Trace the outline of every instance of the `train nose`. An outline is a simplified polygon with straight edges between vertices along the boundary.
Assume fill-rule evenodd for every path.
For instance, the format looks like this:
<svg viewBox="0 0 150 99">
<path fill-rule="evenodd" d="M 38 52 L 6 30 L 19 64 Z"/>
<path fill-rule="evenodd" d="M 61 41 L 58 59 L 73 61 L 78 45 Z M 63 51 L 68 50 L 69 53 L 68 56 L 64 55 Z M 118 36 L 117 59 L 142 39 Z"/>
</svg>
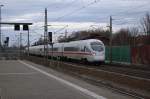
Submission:
<svg viewBox="0 0 150 99">
<path fill-rule="evenodd" d="M 106 54 L 103 52 L 96 52 L 96 54 L 94 55 L 99 56 L 104 56 Z"/>
<path fill-rule="evenodd" d="M 104 53 L 98 53 L 95 57 L 94 55 L 94 60 L 97 61 L 104 61 L 105 60 L 105 56 Z"/>
</svg>

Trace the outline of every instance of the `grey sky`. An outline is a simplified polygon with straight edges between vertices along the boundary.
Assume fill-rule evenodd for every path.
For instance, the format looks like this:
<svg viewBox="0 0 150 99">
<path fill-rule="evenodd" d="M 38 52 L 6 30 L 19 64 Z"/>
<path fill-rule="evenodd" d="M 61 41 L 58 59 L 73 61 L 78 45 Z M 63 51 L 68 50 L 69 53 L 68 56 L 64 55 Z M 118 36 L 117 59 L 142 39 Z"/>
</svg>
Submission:
<svg viewBox="0 0 150 99">
<path fill-rule="evenodd" d="M 106 27 L 109 23 L 109 16 L 112 15 L 114 20 L 113 23 L 113 29 L 114 31 L 122 27 L 133 26 L 138 26 L 141 18 L 143 17 L 146 12 L 149 12 L 150 6 L 150 0 L 2 0 L 4 1 L 0 1 L 0 4 L 3 4 L 4 6 L 2 9 L 2 15 L 3 21 L 25 22 L 33 22 L 34 24 L 31 29 L 32 35 L 37 34 L 32 32 L 38 32 L 37 36 L 34 36 L 30 39 L 35 39 L 41 36 L 38 34 L 43 34 L 43 31 L 41 27 L 44 23 L 44 9 L 47 8 L 48 10 L 48 23 L 52 25 L 60 25 L 58 24 L 64 25 L 68 25 L 67 30 L 70 31 L 77 31 L 83 29 L 91 29 L 90 25 L 98 25 L 98 27 L 102 27 L 106 28 Z M 5 36 L 9 35 L 13 35 L 15 34 L 10 34 L 10 31 L 14 33 L 13 29 L 7 29 L 11 27 L 5 26 L 3 26 L 3 31 L 5 34 Z M 59 30 L 57 29 L 65 27 L 63 26 L 55 26 L 53 27 L 49 27 L 49 30 L 54 31 L 52 32 Z M 58 37 L 59 34 L 55 34 L 55 38 Z M 64 30 L 65 31 L 60 31 L 62 32 L 66 31 Z"/>
</svg>

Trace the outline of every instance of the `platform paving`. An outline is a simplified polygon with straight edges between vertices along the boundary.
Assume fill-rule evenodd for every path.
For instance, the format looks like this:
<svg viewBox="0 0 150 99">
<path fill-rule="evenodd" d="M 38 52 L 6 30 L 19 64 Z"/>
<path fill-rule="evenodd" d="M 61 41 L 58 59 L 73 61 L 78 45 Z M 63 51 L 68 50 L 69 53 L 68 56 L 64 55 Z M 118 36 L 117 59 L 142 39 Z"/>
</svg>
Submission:
<svg viewBox="0 0 150 99">
<path fill-rule="evenodd" d="M 86 82 L 76 78 L 70 76 L 63 73 L 58 72 L 46 67 L 32 63 L 28 61 L 14 60 L 0 60 L 0 99 L 133 99 L 132 97 L 119 93 L 116 92 L 103 87 L 102 88 L 86 83 Z"/>
</svg>

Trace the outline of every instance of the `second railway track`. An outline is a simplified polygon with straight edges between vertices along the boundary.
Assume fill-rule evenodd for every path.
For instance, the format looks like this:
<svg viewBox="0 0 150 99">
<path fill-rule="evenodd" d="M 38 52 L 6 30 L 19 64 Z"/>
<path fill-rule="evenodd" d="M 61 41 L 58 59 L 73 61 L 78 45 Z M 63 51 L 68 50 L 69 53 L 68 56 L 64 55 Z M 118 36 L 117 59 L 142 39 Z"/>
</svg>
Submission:
<svg viewBox="0 0 150 99">
<path fill-rule="evenodd" d="M 70 62 L 62 61 L 65 62 L 67 64 L 68 64 L 76 66 L 81 66 L 89 68 L 97 69 L 111 72 L 123 74 L 127 75 L 141 78 L 146 79 L 150 79 L 150 71 L 148 67 L 147 71 L 145 67 L 145 69 L 136 68 L 133 68 L 130 66 L 131 67 L 127 66 L 117 66 L 105 64 L 107 65 L 104 64 L 100 65 L 87 64 L 81 63 Z"/>
</svg>

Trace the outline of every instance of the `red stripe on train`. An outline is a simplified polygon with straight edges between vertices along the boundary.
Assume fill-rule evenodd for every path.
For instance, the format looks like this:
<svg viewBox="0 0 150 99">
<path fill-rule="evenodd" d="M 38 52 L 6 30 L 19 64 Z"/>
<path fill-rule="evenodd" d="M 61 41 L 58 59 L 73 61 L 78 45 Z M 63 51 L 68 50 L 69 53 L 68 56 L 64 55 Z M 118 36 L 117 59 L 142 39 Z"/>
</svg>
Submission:
<svg viewBox="0 0 150 99">
<path fill-rule="evenodd" d="M 84 52 L 74 52 L 70 51 L 66 52 L 59 52 L 53 51 L 54 54 L 55 53 L 59 53 L 63 54 L 61 53 L 66 54 L 77 54 L 88 55 L 92 55 L 92 53 Z M 49 54 L 53 53 L 50 51 L 49 50 Z"/>
</svg>

